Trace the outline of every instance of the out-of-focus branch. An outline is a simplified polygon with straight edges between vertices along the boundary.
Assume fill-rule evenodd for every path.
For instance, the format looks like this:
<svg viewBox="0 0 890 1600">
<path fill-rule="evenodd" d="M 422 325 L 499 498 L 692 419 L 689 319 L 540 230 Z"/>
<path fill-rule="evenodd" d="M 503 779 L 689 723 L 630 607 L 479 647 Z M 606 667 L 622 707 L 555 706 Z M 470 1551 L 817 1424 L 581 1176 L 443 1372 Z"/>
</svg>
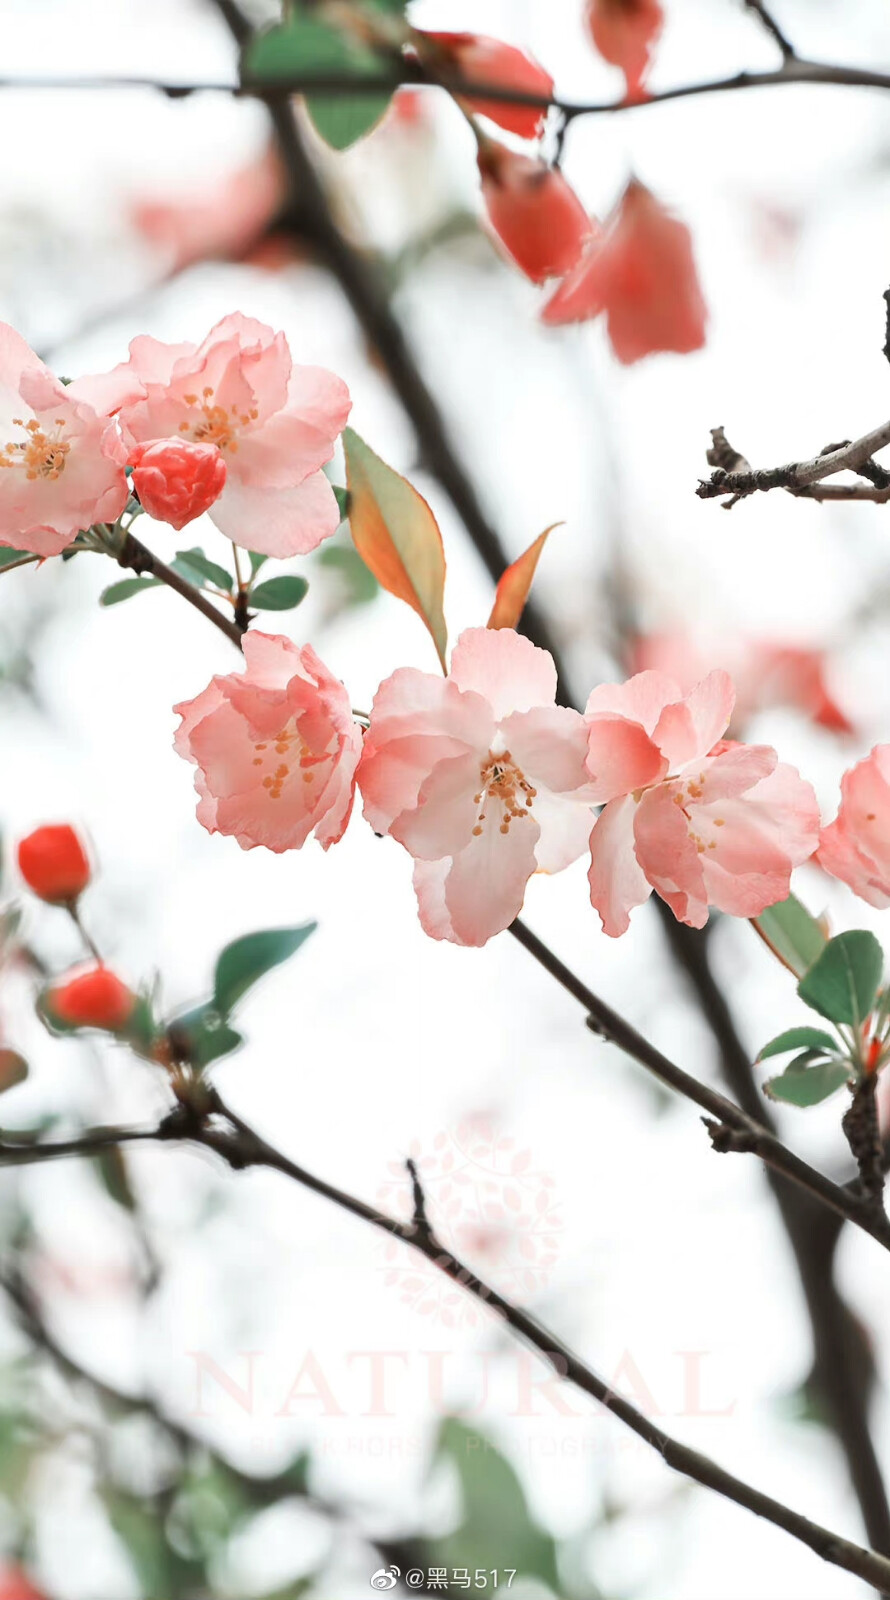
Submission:
<svg viewBox="0 0 890 1600">
<path fill-rule="evenodd" d="M 269 1167 L 414 1249 L 480 1303 L 491 1308 L 517 1337 L 537 1351 L 558 1377 L 590 1396 L 660 1454 L 670 1468 L 779 1527 L 827 1561 L 885 1590 L 890 1590 L 890 1561 L 876 1552 L 857 1546 L 734 1476 L 711 1459 L 676 1440 L 616 1392 L 551 1331 L 480 1278 L 439 1240 L 427 1219 L 421 1193 L 419 1208 L 424 1222 L 404 1222 L 316 1176 L 273 1147 L 227 1106 L 216 1090 L 208 1090 L 202 1111 L 181 1105 L 156 1130 L 157 1138 L 190 1141 L 217 1152 L 234 1171 Z"/>
</svg>

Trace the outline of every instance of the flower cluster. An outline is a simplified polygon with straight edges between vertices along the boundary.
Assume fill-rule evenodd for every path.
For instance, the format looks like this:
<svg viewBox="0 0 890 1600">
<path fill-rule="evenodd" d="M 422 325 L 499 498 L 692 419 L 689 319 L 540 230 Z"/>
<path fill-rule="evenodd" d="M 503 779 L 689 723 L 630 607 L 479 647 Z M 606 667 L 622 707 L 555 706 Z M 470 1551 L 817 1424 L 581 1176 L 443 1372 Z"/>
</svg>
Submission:
<svg viewBox="0 0 890 1600">
<path fill-rule="evenodd" d="M 215 679 L 198 698 L 181 706 L 177 750 L 197 765 L 198 818 L 209 831 L 233 835 L 244 849 L 261 844 L 278 852 L 300 846 L 313 830 L 325 848 L 343 836 L 357 782 L 366 818 L 377 833 L 390 835 L 412 856 L 421 923 L 430 936 L 480 946 L 518 916 L 531 875 L 560 871 L 590 849 L 590 897 L 608 935 L 626 930 L 630 911 L 656 890 L 681 921 L 700 928 L 711 906 L 748 918 L 787 896 L 792 869 L 813 854 L 819 842 L 819 813 L 812 787 L 770 749 L 723 739 L 733 711 L 734 689 L 726 672 L 714 671 L 685 695 L 666 675 L 651 671 L 593 690 L 584 714 L 556 704 L 556 673 L 552 657 L 512 629 L 472 628 L 460 635 L 446 678 L 402 667 L 379 686 L 363 739 L 345 691 L 309 647 L 255 632 L 245 637 L 245 672 Z"/>
<path fill-rule="evenodd" d="M 294 365 L 285 336 L 239 313 L 218 322 L 201 344 L 165 344 L 144 335 L 131 343 L 129 360 L 110 372 L 62 384 L 12 329 L 0 323 L 0 381 L 4 398 L 0 442 L 0 544 L 46 557 L 59 553 L 93 524 L 114 522 L 126 508 L 132 485 L 145 511 L 178 529 L 205 511 L 232 542 L 267 555 L 282 557 L 307 553 L 335 531 L 341 519 L 336 499 L 323 470 L 351 411 L 349 394 L 342 380 L 322 368 Z"/>
</svg>

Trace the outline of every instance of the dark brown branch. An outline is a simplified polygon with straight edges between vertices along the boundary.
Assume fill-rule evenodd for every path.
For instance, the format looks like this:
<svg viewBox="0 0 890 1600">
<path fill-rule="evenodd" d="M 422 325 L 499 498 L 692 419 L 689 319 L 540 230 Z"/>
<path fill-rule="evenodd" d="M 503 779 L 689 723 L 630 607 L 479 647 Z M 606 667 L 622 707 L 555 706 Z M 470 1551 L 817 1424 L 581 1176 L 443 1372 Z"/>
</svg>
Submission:
<svg viewBox="0 0 890 1600">
<path fill-rule="evenodd" d="M 514 1334 L 537 1351 L 558 1377 L 594 1399 L 657 1452 L 672 1469 L 782 1529 L 826 1561 L 885 1590 L 890 1589 L 890 1560 L 848 1541 L 731 1474 L 709 1458 L 677 1441 L 613 1390 L 556 1335 L 485 1282 L 441 1243 L 432 1228 L 392 1217 L 311 1173 L 265 1141 L 211 1089 L 209 1117 L 179 1107 L 156 1131 L 157 1138 L 186 1140 L 216 1151 L 234 1171 L 263 1166 L 276 1171 L 416 1250 L 454 1283 L 499 1315 Z M 85 1154 L 93 1154 L 95 1141 L 88 1138 L 81 1143 Z M 67 1154 L 77 1154 L 76 1141 L 67 1141 Z"/>
<path fill-rule="evenodd" d="M 786 62 L 796 59 L 794 48 L 776 20 L 761 0 L 745 0 L 746 7 L 756 15 L 765 29 L 778 45 Z"/>
<path fill-rule="evenodd" d="M 766 469 L 727 470 L 723 462 L 732 450 L 722 428 L 712 429 L 712 447 L 707 453 L 709 464 L 720 459 L 709 480 L 701 480 L 695 493 L 703 499 L 732 495 L 733 501 L 751 494 L 780 488 L 795 494 L 815 498 L 884 500 L 889 497 L 883 469 L 871 460 L 873 455 L 890 444 L 890 422 L 885 422 L 857 440 L 824 451 L 809 460 Z M 870 478 L 872 486 L 822 486 L 822 480 L 844 471 L 859 472 Z"/>
<path fill-rule="evenodd" d="M 876 1099 L 877 1075 L 871 1072 L 859 1081 L 854 1091 L 851 1103 L 842 1119 L 842 1127 L 858 1168 L 860 1180 L 860 1192 L 877 1219 L 885 1218 L 884 1197 L 884 1151 L 879 1124 Z"/>
<path fill-rule="evenodd" d="M 138 574 L 152 576 L 167 585 L 210 621 L 240 650 L 244 630 L 234 618 L 230 619 L 223 614 L 204 593 L 156 556 L 132 534 L 127 533 L 116 559 L 121 566 Z"/>
</svg>

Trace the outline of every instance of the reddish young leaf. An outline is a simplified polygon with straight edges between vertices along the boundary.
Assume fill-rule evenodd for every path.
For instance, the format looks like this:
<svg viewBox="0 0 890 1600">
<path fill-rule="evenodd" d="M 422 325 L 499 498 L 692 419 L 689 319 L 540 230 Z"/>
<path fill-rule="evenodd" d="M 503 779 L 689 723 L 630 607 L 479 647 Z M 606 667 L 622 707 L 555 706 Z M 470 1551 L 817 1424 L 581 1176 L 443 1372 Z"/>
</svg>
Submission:
<svg viewBox="0 0 890 1600">
<path fill-rule="evenodd" d="M 428 503 L 405 479 L 384 463 L 350 427 L 343 432 L 349 498 L 349 523 L 358 552 L 382 587 L 410 606 L 422 618 L 434 642 L 443 671 L 447 671 L 445 659 L 447 635 L 443 604 L 446 565 L 440 530 Z"/>
<path fill-rule="evenodd" d="M 646 98 L 643 82 L 649 67 L 651 55 L 665 21 L 660 0 L 587 0 L 586 13 L 587 26 L 595 47 L 606 61 L 622 69 L 625 75 L 628 101 Z"/>
<path fill-rule="evenodd" d="M 551 99 L 554 87 L 553 78 L 536 61 L 520 49 L 488 36 L 464 32 L 437 32 L 415 36 L 422 50 L 424 40 L 429 40 L 435 48 L 435 53 L 469 82 L 475 81 Z M 547 109 L 467 97 L 466 103 L 472 110 L 523 138 L 532 139 L 540 133 Z"/>
<path fill-rule="evenodd" d="M 488 628 L 516 628 L 521 617 L 544 545 L 552 529 L 563 524 L 555 523 L 546 529 L 525 551 L 517 560 L 507 567 L 497 585 L 494 604 L 487 623 Z"/>
<path fill-rule="evenodd" d="M 540 160 L 517 153 L 487 137 L 479 142 L 478 159 L 482 192 L 491 228 L 514 263 L 534 284 L 571 272 L 582 258 L 586 242 L 598 232 L 598 224 L 587 215 L 583 205 L 560 172 Z"/>
</svg>

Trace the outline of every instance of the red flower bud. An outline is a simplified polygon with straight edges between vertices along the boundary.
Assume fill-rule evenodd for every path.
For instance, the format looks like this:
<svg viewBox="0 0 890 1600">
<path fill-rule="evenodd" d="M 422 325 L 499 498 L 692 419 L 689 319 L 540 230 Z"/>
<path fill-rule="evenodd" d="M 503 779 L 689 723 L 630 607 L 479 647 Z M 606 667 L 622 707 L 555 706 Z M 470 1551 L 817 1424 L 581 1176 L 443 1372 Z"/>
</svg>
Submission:
<svg viewBox="0 0 890 1600">
<path fill-rule="evenodd" d="M 47 994 L 46 1003 L 51 1017 L 71 1027 L 90 1027 L 115 1032 L 119 1031 L 128 1023 L 136 1004 L 136 998 L 130 989 L 112 972 L 103 966 L 94 966 L 77 972 L 63 982 L 52 987 Z"/>
<path fill-rule="evenodd" d="M 132 483 L 144 510 L 153 518 L 167 523 L 178 531 L 209 509 L 218 498 L 225 486 L 227 471 L 225 460 L 217 446 L 176 439 L 160 439 L 137 446 L 129 460 L 133 468 Z"/>
<path fill-rule="evenodd" d="M 482 181 L 482 193 L 492 228 L 517 266 L 535 283 L 566 274 L 578 263 L 585 245 L 598 226 L 589 218 L 582 204 L 559 171 L 550 168 L 543 162 L 514 152 L 487 138 L 479 147 L 478 163 Z"/>
<path fill-rule="evenodd" d="M 41 898 L 51 903 L 63 903 L 75 900 L 90 882 L 90 866 L 84 847 L 74 829 L 68 825 L 48 825 L 37 829 L 21 841 L 18 847 L 18 863 L 21 874 L 28 886 Z"/>
<path fill-rule="evenodd" d="M 553 79 L 536 61 L 521 50 L 491 37 L 463 32 L 436 32 L 417 35 L 419 41 L 429 39 L 451 68 L 469 82 L 475 81 L 551 99 L 554 87 Z M 540 132 L 547 109 L 466 97 L 466 104 L 474 111 L 521 137 L 533 140 Z"/>
<path fill-rule="evenodd" d="M 660 0 L 587 0 L 586 13 L 587 26 L 595 47 L 606 61 L 621 68 L 625 74 L 628 100 L 635 101 L 646 98 L 643 82 L 649 66 L 651 54 L 663 26 L 664 17 Z"/>
</svg>

